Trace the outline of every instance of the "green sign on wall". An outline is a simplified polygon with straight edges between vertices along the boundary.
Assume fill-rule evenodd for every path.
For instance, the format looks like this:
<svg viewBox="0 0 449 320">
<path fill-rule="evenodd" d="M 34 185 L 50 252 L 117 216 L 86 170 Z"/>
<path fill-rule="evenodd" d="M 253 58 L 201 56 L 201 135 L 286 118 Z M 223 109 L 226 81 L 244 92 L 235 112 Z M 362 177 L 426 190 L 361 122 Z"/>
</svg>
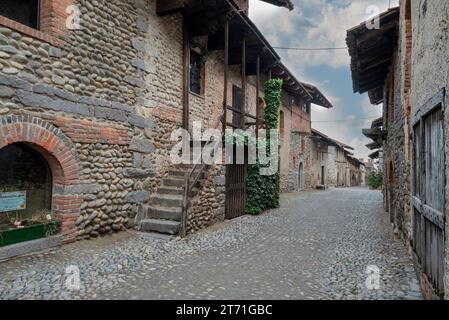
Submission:
<svg viewBox="0 0 449 320">
<path fill-rule="evenodd" d="M 6 212 L 13 211 L 22 210 L 26 209 L 26 191 L 20 191 L 16 192 L 0 192 L 0 212 Z"/>
</svg>

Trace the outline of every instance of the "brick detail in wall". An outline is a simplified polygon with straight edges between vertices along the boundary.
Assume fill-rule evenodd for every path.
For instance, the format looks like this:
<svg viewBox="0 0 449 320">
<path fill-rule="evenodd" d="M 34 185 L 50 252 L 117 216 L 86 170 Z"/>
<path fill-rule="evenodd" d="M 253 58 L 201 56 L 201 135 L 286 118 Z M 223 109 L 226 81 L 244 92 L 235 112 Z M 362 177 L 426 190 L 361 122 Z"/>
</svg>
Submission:
<svg viewBox="0 0 449 320">
<path fill-rule="evenodd" d="M 60 187 L 79 183 L 79 168 L 77 160 L 72 150 L 74 149 L 70 140 L 64 135 L 62 131 L 51 124 L 38 118 L 24 115 L 26 116 L 8 116 L 0 118 L 0 149 L 14 143 L 25 143 L 29 145 L 39 152 L 46 160 L 50 167 L 53 179 L 53 184 L 52 209 L 60 223 L 61 229 L 60 231 L 64 238 L 64 243 L 72 242 L 76 240 L 76 226 L 75 222 L 80 213 L 80 208 L 83 200 L 81 196 L 77 195 L 68 195 L 54 191 L 62 189 Z"/>
<path fill-rule="evenodd" d="M 40 17 L 41 31 L 59 39 L 64 39 L 68 33 L 68 29 L 66 27 L 66 22 L 69 16 L 66 12 L 68 7 L 73 4 L 73 0 L 41 0 L 40 9 Z"/>
<path fill-rule="evenodd" d="M 168 120 L 178 124 L 182 124 L 182 109 L 178 109 L 166 106 L 163 106 L 159 105 L 158 107 L 153 109 L 152 115 L 156 117 L 164 120 Z"/>
<path fill-rule="evenodd" d="M 69 6 L 73 4 L 73 0 L 41 0 L 40 7 L 40 30 L 34 29 L 15 21 L 3 16 L 0 16 L 0 25 L 7 27 L 22 33 L 30 37 L 38 39 L 59 47 L 64 46 L 69 31 L 66 26 L 66 22 L 69 16 L 66 11 Z"/>
<path fill-rule="evenodd" d="M 86 143 L 97 143 L 121 145 L 129 145 L 131 139 L 125 127 L 119 124 L 103 123 L 84 119 L 80 120 L 71 118 L 56 116 L 49 119 L 53 123 L 60 128 L 62 132 L 70 138 L 73 142 Z"/>
</svg>

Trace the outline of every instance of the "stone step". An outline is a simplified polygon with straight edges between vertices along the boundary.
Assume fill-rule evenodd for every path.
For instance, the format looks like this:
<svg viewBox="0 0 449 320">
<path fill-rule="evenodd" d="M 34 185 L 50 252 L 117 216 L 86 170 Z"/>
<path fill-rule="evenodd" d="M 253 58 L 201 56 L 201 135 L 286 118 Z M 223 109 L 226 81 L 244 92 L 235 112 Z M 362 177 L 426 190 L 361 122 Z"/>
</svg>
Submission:
<svg viewBox="0 0 449 320">
<path fill-rule="evenodd" d="M 176 179 L 180 178 L 185 179 L 191 172 L 190 168 L 189 170 L 175 169 L 177 170 L 171 170 L 169 173 L 168 178 L 176 178 Z M 204 178 L 206 173 L 206 171 L 202 173 L 201 178 Z M 197 174 L 199 171 L 199 169 L 197 169 L 194 174 Z"/>
<path fill-rule="evenodd" d="M 155 205 L 153 206 L 148 207 L 147 214 L 147 218 L 156 219 L 168 220 L 175 221 L 181 221 L 182 213 L 182 209 L 181 207 L 175 208 L 169 208 Z"/>
<path fill-rule="evenodd" d="M 165 234 L 176 235 L 180 230 L 180 222 L 174 221 L 155 219 L 146 219 L 141 222 L 141 231 L 146 232 L 155 232 Z"/>
<path fill-rule="evenodd" d="M 170 235 L 153 232 L 144 232 L 146 233 L 141 233 L 142 237 L 149 238 L 161 241 L 171 241 L 177 238 L 173 235 Z"/>
<path fill-rule="evenodd" d="M 162 181 L 162 185 L 164 186 L 181 188 L 184 187 L 185 180 L 181 178 L 177 178 L 167 177 L 169 178 L 164 178 Z"/>
<path fill-rule="evenodd" d="M 189 170 L 185 170 L 178 169 L 174 170 L 171 170 L 169 173 L 168 177 L 179 178 L 184 178 L 188 175 L 190 171 Z"/>
<path fill-rule="evenodd" d="M 151 199 L 151 203 L 157 206 L 168 207 L 175 207 L 177 208 L 182 206 L 183 198 L 183 192 L 179 193 L 181 194 L 168 194 L 170 195 L 164 194 L 157 194 Z"/>
<path fill-rule="evenodd" d="M 158 192 L 159 194 L 168 195 L 183 195 L 184 193 L 184 189 L 182 188 L 167 186 L 161 186 L 160 188 L 159 186 Z"/>
</svg>

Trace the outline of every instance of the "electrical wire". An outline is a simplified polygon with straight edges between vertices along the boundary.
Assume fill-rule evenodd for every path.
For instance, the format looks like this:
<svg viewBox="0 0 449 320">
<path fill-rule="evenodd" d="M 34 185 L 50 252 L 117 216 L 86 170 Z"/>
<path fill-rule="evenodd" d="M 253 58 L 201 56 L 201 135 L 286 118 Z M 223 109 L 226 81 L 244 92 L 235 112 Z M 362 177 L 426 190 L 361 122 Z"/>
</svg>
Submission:
<svg viewBox="0 0 449 320">
<path fill-rule="evenodd" d="M 329 51 L 342 50 L 346 50 L 349 48 L 345 47 L 323 47 L 319 48 L 317 47 L 313 48 L 309 48 L 291 47 L 273 47 L 274 49 L 285 50 L 305 51 Z"/>
<path fill-rule="evenodd" d="M 371 118 L 367 118 L 349 119 L 334 120 L 324 121 L 313 121 L 311 122 L 318 123 L 326 123 L 343 122 L 348 122 L 364 120 L 368 120 L 380 118 L 378 117 L 369 117 Z"/>
</svg>

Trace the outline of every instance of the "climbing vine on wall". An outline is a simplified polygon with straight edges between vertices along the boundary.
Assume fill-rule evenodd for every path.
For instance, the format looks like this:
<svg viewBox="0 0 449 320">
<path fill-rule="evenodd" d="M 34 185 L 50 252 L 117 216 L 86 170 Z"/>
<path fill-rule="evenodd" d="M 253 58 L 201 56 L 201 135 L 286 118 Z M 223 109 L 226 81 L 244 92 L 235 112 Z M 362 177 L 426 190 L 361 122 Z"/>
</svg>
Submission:
<svg viewBox="0 0 449 320">
<path fill-rule="evenodd" d="M 275 174 L 271 175 L 260 175 L 260 169 L 267 166 L 259 164 L 249 165 L 246 184 L 247 192 L 246 213 L 255 215 L 259 214 L 266 210 L 279 207 L 280 183 L 280 174 L 278 166 Z M 273 129 L 277 130 L 279 121 L 279 113 L 281 98 L 282 79 L 270 79 L 265 84 L 265 101 L 266 103 L 264 121 L 265 119 L 265 127 L 267 131 L 267 139 L 270 140 L 270 130 Z M 272 148 L 277 146 L 272 146 L 270 143 L 262 142 L 258 144 L 258 148 L 263 148 L 267 150 L 267 154 L 271 154 Z"/>
</svg>

